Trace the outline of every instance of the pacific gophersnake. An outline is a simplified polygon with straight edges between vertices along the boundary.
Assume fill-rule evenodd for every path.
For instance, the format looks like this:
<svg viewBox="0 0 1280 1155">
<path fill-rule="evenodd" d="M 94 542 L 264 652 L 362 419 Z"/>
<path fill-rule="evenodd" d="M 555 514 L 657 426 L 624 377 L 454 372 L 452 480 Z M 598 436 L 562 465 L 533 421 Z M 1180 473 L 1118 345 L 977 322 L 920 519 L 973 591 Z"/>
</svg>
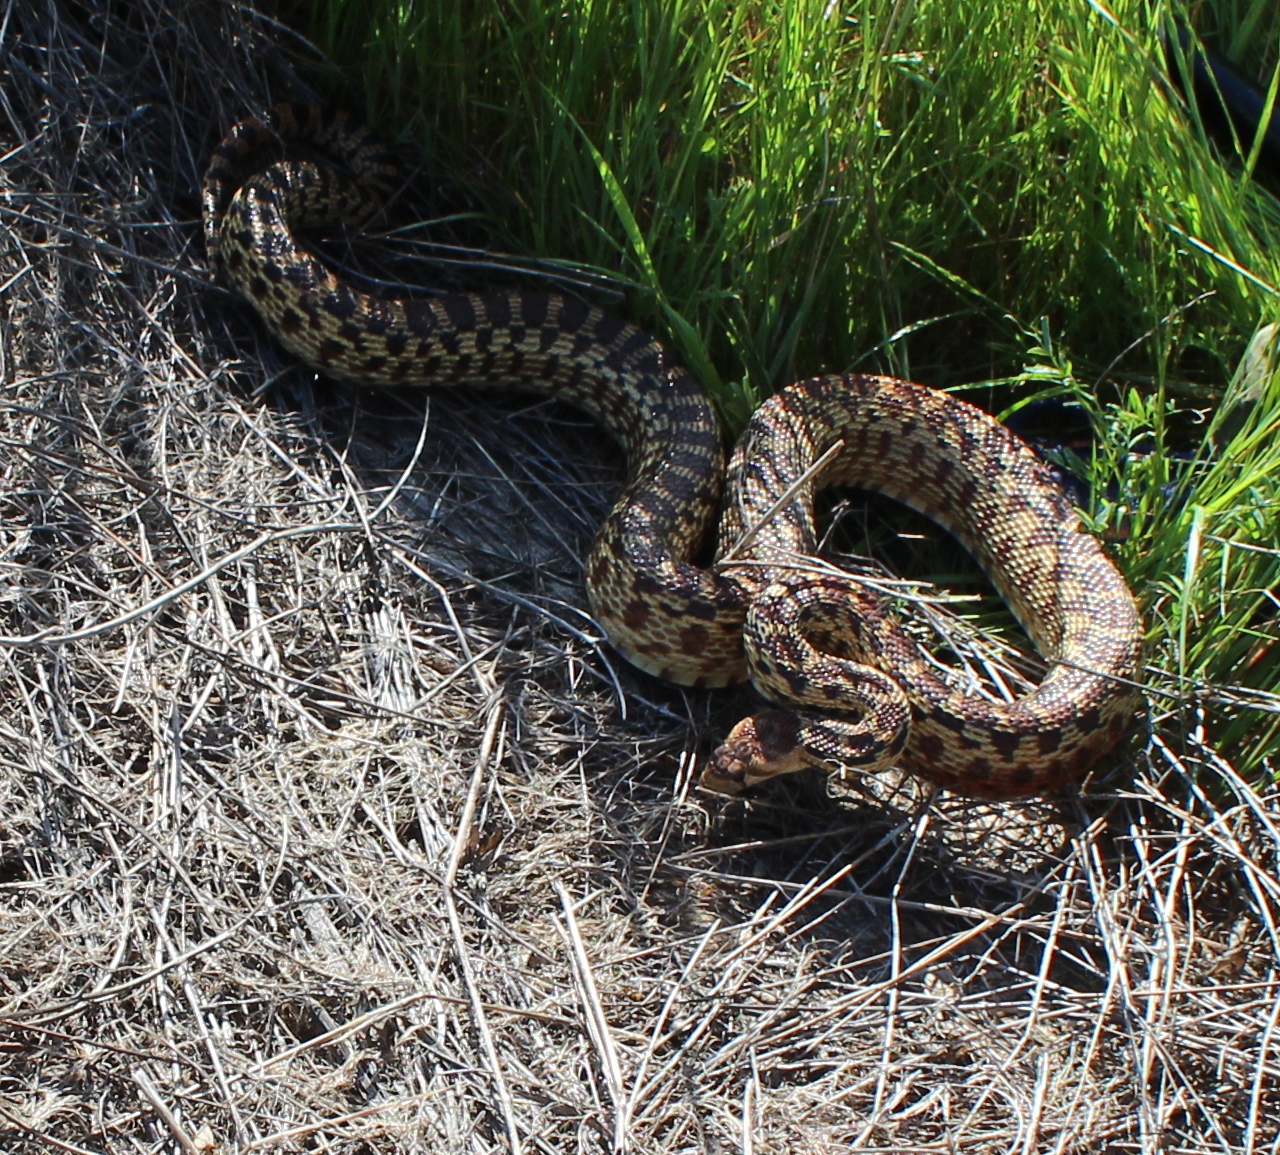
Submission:
<svg viewBox="0 0 1280 1155">
<path fill-rule="evenodd" d="M 1030 450 L 989 415 L 946 394 L 887 377 L 819 377 L 784 389 L 756 412 L 729 468 L 729 493 L 720 530 L 723 554 L 751 530 L 752 544 L 723 565 L 702 569 L 694 559 L 717 523 L 725 467 L 719 423 L 700 386 L 651 336 L 573 297 L 511 291 L 405 300 L 375 298 L 340 280 L 296 239 L 294 230 L 336 219 L 358 224 L 375 209 L 394 178 L 395 166 L 376 139 L 345 114 L 310 105 L 280 105 L 265 119 L 238 123 L 215 152 L 202 192 L 210 263 L 249 301 L 285 346 L 319 371 L 367 386 L 478 384 L 549 393 L 587 411 L 626 451 L 629 480 L 598 534 L 587 563 L 587 591 L 593 614 L 619 652 L 647 672 L 684 684 L 720 687 L 750 675 L 765 695 L 785 706 L 740 723 L 704 773 L 703 784 L 726 793 L 804 765 L 840 763 L 874 769 L 894 761 L 951 789 L 993 799 L 1035 793 L 1079 777 L 1122 734 L 1132 712 L 1141 626 L 1129 588 Z M 817 546 L 811 507 L 816 486 L 833 480 L 856 484 L 908 502 L 952 530 L 979 560 L 1053 668 L 1035 692 L 1004 706 L 953 691 L 938 680 L 879 600 L 846 581 L 815 577 L 790 566 Z M 302 140 L 330 155 L 348 171 L 296 158 L 254 165 L 262 148 Z M 844 449 L 788 501 L 782 496 L 839 439 Z"/>
</svg>

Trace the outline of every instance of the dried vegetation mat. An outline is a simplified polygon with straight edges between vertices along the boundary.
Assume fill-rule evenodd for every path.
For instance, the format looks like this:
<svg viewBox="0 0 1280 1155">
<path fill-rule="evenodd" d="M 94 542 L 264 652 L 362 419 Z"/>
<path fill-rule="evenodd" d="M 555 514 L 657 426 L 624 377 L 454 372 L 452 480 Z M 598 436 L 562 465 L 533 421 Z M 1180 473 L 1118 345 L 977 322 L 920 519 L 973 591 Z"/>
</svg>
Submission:
<svg viewBox="0 0 1280 1155">
<path fill-rule="evenodd" d="M 1067 801 L 981 807 L 904 785 L 785 783 L 744 805 L 699 796 L 695 770 L 747 699 L 668 689 L 612 663 L 583 611 L 579 559 L 619 480 L 614 456 L 574 414 L 536 402 L 354 391 L 319 381 L 284 358 L 244 308 L 210 283 L 198 238 L 196 186 L 220 130 L 265 101 L 308 95 L 291 67 L 307 50 L 277 25 L 233 4 L 27 0 L 0 7 L 0 751 L 0 1147 L 9 1152 L 827 1152 L 1237 1152 L 1277 1149 L 1277 808 L 1203 743 L 1196 718 L 1163 717 L 1133 740 L 1132 761 Z"/>
</svg>

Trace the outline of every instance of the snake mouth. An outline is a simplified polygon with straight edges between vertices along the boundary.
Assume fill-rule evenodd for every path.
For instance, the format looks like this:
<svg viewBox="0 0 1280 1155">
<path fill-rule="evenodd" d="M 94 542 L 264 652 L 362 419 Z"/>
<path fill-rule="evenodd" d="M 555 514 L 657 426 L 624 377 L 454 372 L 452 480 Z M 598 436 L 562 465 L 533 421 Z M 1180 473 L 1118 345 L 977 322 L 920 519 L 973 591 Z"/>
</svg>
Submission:
<svg viewBox="0 0 1280 1155">
<path fill-rule="evenodd" d="M 746 765 L 731 756 L 726 746 L 722 745 L 712 754 L 712 760 L 703 771 L 698 783 L 705 789 L 728 796 L 735 796 L 752 784 L 748 779 Z"/>
<path fill-rule="evenodd" d="M 761 761 L 759 747 L 751 733 L 744 736 L 741 732 L 755 721 L 752 717 L 738 723 L 727 737 L 726 742 L 715 749 L 699 780 L 701 786 L 705 789 L 728 796 L 734 796 L 749 788 L 774 776 L 782 771 L 771 770 Z"/>
</svg>

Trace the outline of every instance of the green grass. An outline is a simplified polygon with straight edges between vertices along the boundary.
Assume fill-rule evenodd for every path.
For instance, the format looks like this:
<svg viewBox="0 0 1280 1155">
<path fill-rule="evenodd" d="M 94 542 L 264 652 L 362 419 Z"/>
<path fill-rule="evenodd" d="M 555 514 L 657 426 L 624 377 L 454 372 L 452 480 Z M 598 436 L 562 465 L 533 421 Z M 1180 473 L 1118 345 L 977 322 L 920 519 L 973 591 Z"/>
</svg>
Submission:
<svg viewBox="0 0 1280 1155">
<path fill-rule="evenodd" d="M 624 312 L 662 335 L 703 378 L 734 425 L 760 397 L 804 374 L 855 369 L 887 371 L 966 394 L 998 412 L 1053 393 L 1078 406 L 1094 425 L 1095 454 L 1075 464 L 1091 485 L 1094 524 L 1115 548 L 1149 616 L 1151 661 L 1163 671 L 1154 712 L 1166 732 L 1200 724 L 1204 701 L 1211 731 L 1244 771 L 1268 774 L 1278 715 L 1219 687 L 1277 690 L 1280 547 L 1280 381 L 1268 370 L 1232 388 L 1254 399 L 1246 420 L 1214 451 L 1205 437 L 1251 334 L 1280 310 L 1280 203 L 1237 162 L 1223 163 L 1166 81 L 1158 33 L 1184 5 L 1076 0 L 870 0 L 740 4 L 717 0 L 433 0 L 372 4 L 325 0 L 307 8 L 304 29 L 340 67 L 326 83 L 394 137 L 424 152 L 460 193 L 448 209 L 476 211 L 496 246 L 601 268 L 631 286 Z M 1277 55 L 1278 20 L 1271 0 L 1226 0 L 1196 15 L 1215 47 L 1267 82 Z"/>
</svg>

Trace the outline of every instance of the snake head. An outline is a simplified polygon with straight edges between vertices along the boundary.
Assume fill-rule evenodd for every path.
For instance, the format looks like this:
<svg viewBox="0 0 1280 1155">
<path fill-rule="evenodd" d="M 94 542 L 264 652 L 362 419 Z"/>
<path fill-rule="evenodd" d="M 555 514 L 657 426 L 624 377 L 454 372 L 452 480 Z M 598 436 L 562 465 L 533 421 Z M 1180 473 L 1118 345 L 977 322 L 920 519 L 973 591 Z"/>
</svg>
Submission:
<svg viewBox="0 0 1280 1155">
<path fill-rule="evenodd" d="M 782 774 L 792 773 L 818 763 L 801 745 L 801 721 L 795 713 L 783 710 L 768 710 L 742 720 L 732 729 L 724 744 L 717 748 L 700 778 L 700 785 L 706 789 L 728 795 L 735 795 L 747 788 Z"/>
</svg>

